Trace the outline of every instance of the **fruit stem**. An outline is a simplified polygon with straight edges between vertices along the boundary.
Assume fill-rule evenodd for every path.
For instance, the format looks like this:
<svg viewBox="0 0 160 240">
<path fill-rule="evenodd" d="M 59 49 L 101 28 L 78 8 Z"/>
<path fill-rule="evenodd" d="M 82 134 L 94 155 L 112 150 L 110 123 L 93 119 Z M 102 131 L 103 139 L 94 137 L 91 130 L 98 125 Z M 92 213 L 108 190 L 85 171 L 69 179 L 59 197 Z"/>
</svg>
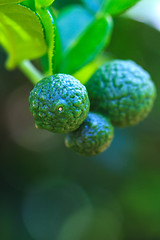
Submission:
<svg viewBox="0 0 160 240">
<path fill-rule="evenodd" d="M 24 61 L 22 61 L 19 65 L 20 70 L 25 74 L 34 85 L 38 82 L 44 77 L 42 73 L 38 70 L 35 67 L 30 61 L 26 60 Z"/>
</svg>

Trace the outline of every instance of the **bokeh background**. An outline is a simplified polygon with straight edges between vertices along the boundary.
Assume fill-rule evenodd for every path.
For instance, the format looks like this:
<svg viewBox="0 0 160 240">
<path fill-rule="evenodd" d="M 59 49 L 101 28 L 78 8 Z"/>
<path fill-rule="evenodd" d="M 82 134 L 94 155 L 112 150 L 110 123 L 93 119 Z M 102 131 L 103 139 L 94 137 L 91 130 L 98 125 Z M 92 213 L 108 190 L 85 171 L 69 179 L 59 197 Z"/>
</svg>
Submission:
<svg viewBox="0 0 160 240">
<path fill-rule="evenodd" d="M 28 109 L 28 95 L 33 86 L 18 69 L 8 73 L 4 67 L 6 56 L 0 47 L 0 107 L 1 111 L 0 126 L 0 240 L 7 240 L 137 240 L 160 240 L 160 234 L 160 31 L 160 0 L 143 0 L 125 14 L 114 19 L 114 30 L 110 45 L 106 50 L 106 55 L 111 58 L 132 59 L 149 71 L 157 87 L 158 95 L 153 110 L 147 119 L 135 127 L 123 129 L 115 129 L 115 138 L 109 149 L 100 155 L 93 157 L 81 157 L 64 146 L 64 135 L 52 134 L 35 128 L 33 119 Z M 66 5 L 81 2 L 74 0 L 57 0 L 54 5 L 58 10 Z"/>
</svg>

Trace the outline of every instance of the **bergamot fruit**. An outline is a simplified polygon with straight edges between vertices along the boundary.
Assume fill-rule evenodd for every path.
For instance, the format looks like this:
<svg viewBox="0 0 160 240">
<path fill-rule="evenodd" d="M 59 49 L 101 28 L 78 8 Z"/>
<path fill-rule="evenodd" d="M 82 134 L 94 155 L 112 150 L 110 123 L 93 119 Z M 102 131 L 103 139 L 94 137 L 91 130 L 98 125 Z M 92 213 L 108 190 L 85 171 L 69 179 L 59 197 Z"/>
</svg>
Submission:
<svg viewBox="0 0 160 240">
<path fill-rule="evenodd" d="M 82 155 L 91 156 L 98 154 L 102 152 L 108 148 L 113 139 L 114 131 L 114 129 L 108 118 L 98 113 L 91 113 L 91 111 L 86 119 L 78 129 L 72 132 L 67 134 L 65 141 L 65 143 L 67 147 L 72 149 L 76 152 Z"/>
<path fill-rule="evenodd" d="M 71 76 L 66 74 L 57 74 L 43 79 L 37 83 L 31 92 L 29 97 L 30 109 L 35 119 L 35 123 L 38 128 L 42 128 L 55 133 L 65 133 L 73 131 L 77 129 L 83 122 L 86 118 L 89 112 L 90 104 L 87 92 L 85 86 L 81 84 L 78 80 Z"/>
<path fill-rule="evenodd" d="M 123 127 L 135 125 L 145 118 L 151 110 L 156 96 L 156 89 L 153 83 L 149 74 L 143 69 L 131 60 L 114 60 L 104 64 L 100 67 L 86 84 L 86 85 L 91 103 L 91 110 L 98 111 L 108 116 L 113 124 L 118 127 Z"/>
</svg>

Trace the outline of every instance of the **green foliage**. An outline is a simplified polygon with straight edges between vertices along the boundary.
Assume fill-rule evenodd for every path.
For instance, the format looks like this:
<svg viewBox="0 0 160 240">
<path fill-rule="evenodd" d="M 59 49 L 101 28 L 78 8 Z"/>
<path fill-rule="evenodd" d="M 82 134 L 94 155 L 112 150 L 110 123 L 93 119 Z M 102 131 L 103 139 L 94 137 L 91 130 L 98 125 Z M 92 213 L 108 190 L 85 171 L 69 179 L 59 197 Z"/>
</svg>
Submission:
<svg viewBox="0 0 160 240">
<path fill-rule="evenodd" d="M 22 2 L 24 0 L 0 0 L 0 5 L 2 5 L 9 4 Z"/>
<path fill-rule="evenodd" d="M 55 1 L 53 0 L 35 0 L 36 9 L 37 8 L 44 8 L 49 6 Z"/>
<path fill-rule="evenodd" d="M 102 5 L 103 0 L 91 0 L 93 1 L 87 0 L 82 0 L 88 8 L 94 12 L 95 13 L 99 10 L 101 5 Z"/>
<path fill-rule="evenodd" d="M 59 31 L 62 43 L 62 47 L 64 52 L 64 55 L 68 48 L 70 48 L 74 47 L 74 42 L 76 42 L 77 38 L 84 32 L 89 25 L 94 19 L 94 16 L 86 9 L 80 5 L 72 5 L 69 7 L 67 7 L 61 10 L 59 14 L 57 19 L 57 23 L 58 31 Z M 73 27 L 65 27 L 71 25 Z"/>
<path fill-rule="evenodd" d="M 45 78 L 38 82 L 33 89 L 30 94 L 29 100 L 30 104 L 30 109 L 35 119 L 36 126 L 39 128 L 45 129 L 52 132 L 57 133 L 65 133 L 76 130 L 82 123 L 86 118 L 88 114 L 90 105 L 88 94 L 84 85 L 83 85 L 77 80 L 73 77 L 69 75 L 63 74 L 55 74 L 55 75 Z"/>
<path fill-rule="evenodd" d="M 22 2 L 21 0 L 22 4 L 32 9 L 33 10 L 34 10 L 47 7 L 51 5 L 54 1 L 55 0 L 27 0 Z"/>
<path fill-rule="evenodd" d="M 53 15 L 53 14 L 50 8 L 42 8 L 37 11 L 37 12 L 42 22 L 44 29 L 45 35 L 45 39 L 48 47 L 47 54 L 47 58 L 45 59 L 46 63 L 48 66 L 48 74 L 51 75 L 54 73 L 55 57 L 55 50 L 56 34 L 55 21 Z"/>
<path fill-rule="evenodd" d="M 36 0 L 34 1 L 30 0 L 20 1 L 16 0 L 9 1 L 0 0 L 0 6 L 1 4 L 0 13 L 1 23 L 0 25 L 2 34 L 1 39 L 1 43 L 10 55 L 7 65 L 10 69 L 16 66 L 25 59 L 34 59 L 43 56 L 46 51 L 46 43 L 48 47 L 47 55 L 43 59 L 43 66 L 47 75 L 50 75 L 56 72 L 74 73 L 94 60 L 109 43 L 112 31 L 113 25 L 111 17 L 107 14 L 118 14 L 125 10 L 137 2 L 137 0 L 127 0 L 119 1 L 115 0 L 109 1 L 96 0 L 90 1 L 84 0 L 87 7 L 96 10 L 96 15 L 91 14 L 91 12 L 79 5 L 75 5 L 60 12 L 60 13 L 57 19 L 58 31 L 56 26 L 54 13 L 53 13 L 52 9 L 48 8 L 55 0 Z M 61 46 L 60 42 L 62 42 L 63 51 L 62 54 L 63 58 L 61 60 Z M 37 13 L 39 16 L 43 26 L 41 28 Z M 21 2 L 21 5 L 12 5 L 12 3 L 17 3 Z M 31 9 L 24 8 L 24 6 L 25 6 Z M 23 19 L 25 15 L 25 22 Z M 71 27 L 65 27 L 67 26 L 73 26 Z M 59 40 L 59 36 L 60 34 L 60 41 Z M 43 30 L 45 34 L 44 37 Z"/>
<path fill-rule="evenodd" d="M 113 15 L 119 14 L 125 11 L 129 8 L 141 0 L 91 0 L 93 1 L 87 0 L 83 0 L 83 1 L 89 9 L 90 9 L 95 12 L 99 11 L 105 13 L 107 13 Z"/>
<path fill-rule="evenodd" d="M 121 13 L 125 11 L 131 7 L 139 1 L 141 0 L 119 0 L 121 1 L 117 0 L 107 0 L 106 2 L 105 0 L 102 6 L 102 11 L 103 11 L 112 15 L 120 14 Z"/>
<path fill-rule="evenodd" d="M 22 61 L 25 59 L 32 59 L 37 58 L 43 55 L 46 51 L 46 44 L 44 38 L 42 26 L 39 19 L 36 14 L 29 9 L 23 6 L 11 4 L 12 5 L 6 5 L 0 6 L 0 30 L 1 32 L 0 41 L 3 46 L 9 54 L 9 58 L 7 64 L 7 68 L 11 69 L 18 65 Z M 24 18 L 25 15 L 25 20 Z"/>
<path fill-rule="evenodd" d="M 153 79 L 157 78 L 158 69 L 159 63 L 160 50 L 159 46 L 160 38 L 159 32 L 155 29 L 143 23 L 142 23 L 126 18 L 122 17 L 124 18 L 119 18 L 115 19 L 115 27 L 111 43 L 108 50 L 109 54 L 112 54 L 113 57 L 121 59 L 121 58 L 128 59 L 132 59 L 137 62 L 144 67 L 149 70 Z M 138 32 L 138 37 L 135 37 L 137 32 Z M 157 85 L 158 83 L 158 78 L 157 80 Z M 136 51 L 134 50 L 137 49 Z"/>
<path fill-rule="evenodd" d="M 25 5 L 24 6 L 28 7 L 34 11 L 35 9 L 35 1 L 31 0 L 28 0 L 21 2 L 21 5 Z"/>
<path fill-rule="evenodd" d="M 100 52 L 104 49 L 109 42 L 111 36 L 112 28 L 113 26 L 111 17 L 109 16 L 106 17 L 102 16 L 103 17 L 98 17 L 94 19 L 94 21 L 90 24 L 89 25 L 78 38 L 75 38 L 75 41 L 70 46 L 65 53 L 63 61 L 61 68 L 61 71 L 69 73 L 73 73 L 75 72 L 96 58 Z"/>
</svg>

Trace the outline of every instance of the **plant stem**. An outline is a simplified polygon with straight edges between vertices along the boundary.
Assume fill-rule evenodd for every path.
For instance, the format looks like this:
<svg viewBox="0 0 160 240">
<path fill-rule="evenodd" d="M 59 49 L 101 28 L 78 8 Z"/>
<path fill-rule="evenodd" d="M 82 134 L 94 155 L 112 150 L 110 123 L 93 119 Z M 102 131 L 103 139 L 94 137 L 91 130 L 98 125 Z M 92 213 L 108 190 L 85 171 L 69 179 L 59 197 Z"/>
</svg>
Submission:
<svg viewBox="0 0 160 240">
<path fill-rule="evenodd" d="M 34 66 L 30 61 L 26 60 L 22 62 L 19 65 L 20 70 L 25 74 L 34 85 L 38 82 L 44 77 L 43 74 L 40 73 Z"/>
</svg>

